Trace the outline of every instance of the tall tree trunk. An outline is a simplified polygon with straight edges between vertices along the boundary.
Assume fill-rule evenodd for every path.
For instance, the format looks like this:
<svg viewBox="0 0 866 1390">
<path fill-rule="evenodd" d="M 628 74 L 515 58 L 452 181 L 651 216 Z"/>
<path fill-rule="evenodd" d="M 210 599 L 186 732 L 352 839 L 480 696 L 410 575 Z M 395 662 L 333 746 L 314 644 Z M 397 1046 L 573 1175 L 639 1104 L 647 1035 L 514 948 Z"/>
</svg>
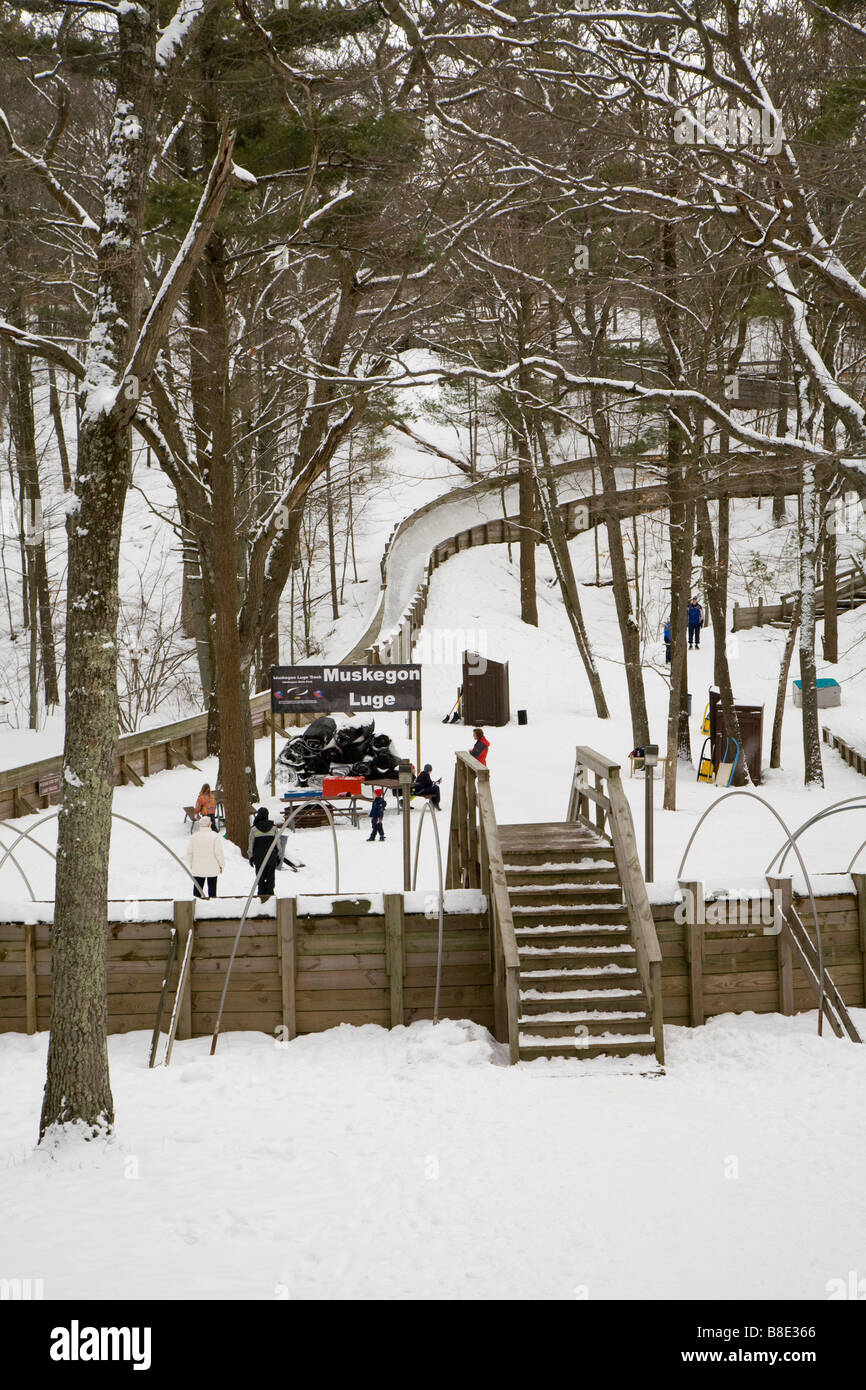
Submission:
<svg viewBox="0 0 866 1390">
<path fill-rule="evenodd" d="M 816 619 L 816 566 L 820 503 L 815 477 L 815 464 L 807 455 L 801 461 L 800 477 L 801 481 L 800 569 L 801 619 L 799 641 L 799 661 L 802 686 L 802 722 L 805 784 L 824 786 L 817 699 L 817 670 L 815 654 Z"/>
<path fill-rule="evenodd" d="M 612 462 L 608 420 L 598 393 L 591 393 L 591 406 L 597 441 L 597 459 L 604 498 L 604 513 L 613 582 L 613 593 L 623 651 L 634 747 L 645 746 L 649 741 L 649 726 L 641 659 L 640 632 L 637 616 L 633 610 L 622 532 L 622 523 L 617 504 L 616 472 Z"/>
<path fill-rule="evenodd" d="M 10 350 L 10 428 L 15 449 L 20 481 L 20 495 L 25 517 L 25 532 L 27 605 L 31 636 L 31 695 L 30 728 L 38 728 L 38 720 L 34 722 L 38 700 L 38 658 L 41 650 L 46 707 L 59 705 L 59 689 L 42 509 L 42 499 L 36 448 L 36 430 L 32 391 L 32 365 L 28 355 L 13 346 Z M 19 308 L 11 317 L 22 328 L 26 326 L 23 312 Z"/>
<path fill-rule="evenodd" d="M 105 933 L 114 761 L 117 738 L 117 642 L 119 550 L 124 504 L 129 483 L 128 427 L 123 418 L 94 399 L 95 389 L 118 384 L 140 322 L 143 287 L 140 249 L 151 142 L 158 7 L 156 0 L 138 0 L 138 4 L 117 9 L 118 49 L 114 115 L 107 168 L 115 173 L 105 204 L 98 255 L 94 319 L 89 348 L 78 451 L 77 509 L 68 516 L 65 738 L 63 761 L 63 802 L 59 820 L 55 918 L 52 933 L 52 1010 L 46 1081 L 39 1136 L 43 1137 L 55 1126 L 80 1122 L 93 1137 L 112 1128 L 114 1116 L 108 1065 L 106 1029 Z"/>
<path fill-rule="evenodd" d="M 711 612 L 714 632 L 714 679 L 720 693 L 722 712 L 728 737 L 734 738 L 742 751 L 742 739 L 737 718 L 728 661 L 724 610 L 717 580 L 716 559 L 709 508 L 706 498 L 699 493 L 696 500 L 696 518 L 698 530 L 702 540 L 707 602 Z M 740 755 L 734 775 L 734 785 L 743 785 L 749 780 L 745 757 Z"/>
<path fill-rule="evenodd" d="M 781 741 L 789 672 L 800 618 L 801 602 L 798 596 L 792 613 L 779 674 L 772 731 L 770 757 L 770 769 L 781 769 Z"/>
<path fill-rule="evenodd" d="M 543 476 L 540 480 L 536 475 L 537 492 L 544 522 L 545 537 L 560 587 L 560 591 L 592 694 L 597 716 L 603 719 L 611 717 L 583 618 L 578 587 L 571 561 L 564 522 L 559 508 L 555 482 L 543 426 L 538 420 L 535 430 L 543 461 Z"/>
<path fill-rule="evenodd" d="M 220 777 L 225 807 L 227 837 L 245 851 L 249 834 L 248 756 L 246 747 L 244 702 L 240 636 L 238 625 L 240 606 L 236 551 L 237 525 L 235 474 L 231 452 L 231 407 L 229 385 L 229 347 L 225 276 L 225 248 L 220 233 L 213 234 L 203 261 L 203 303 L 209 333 L 203 349 L 208 359 L 208 408 L 210 447 L 210 480 L 212 499 L 214 638 L 216 665 L 216 699 L 219 711 Z"/>
<path fill-rule="evenodd" d="M 537 627 L 538 621 L 536 582 L 536 545 L 539 538 L 536 511 L 536 491 L 530 438 L 519 405 L 515 412 L 518 449 L 518 489 L 520 534 L 519 547 L 521 621 Z M 518 378 L 521 391 L 526 393 L 530 386 L 530 373 L 522 364 L 525 356 L 532 296 L 522 290 L 520 297 L 518 320 L 518 348 L 521 364 Z"/>
<path fill-rule="evenodd" d="M 49 405 L 59 454 L 64 490 L 69 493 L 72 489 L 72 479 L 59 395 L 56 382 L 56 372 L 53 364 L 48 364 L 49 388 Z"/>
</svg>

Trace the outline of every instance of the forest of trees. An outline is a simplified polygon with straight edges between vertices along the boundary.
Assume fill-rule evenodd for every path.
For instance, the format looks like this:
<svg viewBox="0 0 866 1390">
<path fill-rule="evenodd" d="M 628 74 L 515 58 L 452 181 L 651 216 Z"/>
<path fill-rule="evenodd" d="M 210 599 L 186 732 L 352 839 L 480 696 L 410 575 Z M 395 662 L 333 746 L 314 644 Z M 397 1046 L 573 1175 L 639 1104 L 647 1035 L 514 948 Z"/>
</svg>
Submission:
<svg viewBox="0 0 866 1390">
<path fill-rule="evenodd" d="M 81 1119 L 96 1133 L 112 1125 L 101 979 L 114 749 L 118 735 L 118 572 L 121 529 L 134 458 L 144 449 L 171 482 L 183 569 L 183 627 L 194 640 L 211 753 L 219 754 L 230 839 L 245 844 L 255 774 L 248 698 L 280 656 L 280 608 L 297 590 L 297 656 L 309 655 L 311 551 L 329 552 L 327 601 L 338 614 L 354 514 L 388 425 L 411 430 L 411 388 L 437 381 L 451 417 L 503 441 L 497 466 L 519 472 L 521 618 L 536 624 L 536 537 L 542 529 L 599 717 L 609 712 L 559 515 L 552 457 L 564 431 L 590 452 L 606 496 L 605 527 L 635 745 L 648 742 L 640 592 L 629 566 L 625 461 L 665 487 L 672 630 L 665 805 L 675 807 L 677 752 L 687 742 L 684 619 L 696 550 L 702 563 L 726 728 L 738 734 L 726 645 L 730 518 L 724 480 L 746 453 L 766 464 L 777 520 L 795 496 L 800 597 L 789 635 L 798 644 L 806 783 L 822 783 L 816 696 L 816 590 L 820 576 L 827 611 L 824 656 L 835 660 L 833 507 L 842 491 L 866 497 L 864 125 L 866 6 L 855 2 L 654 0 L 635 8 L 534 0 L 179 0 L 33 0 L 26 10 L 0 8 L 0 395 L 17 509 L 21 627 L 29 643 L 30 714 L 65 701 L 64 798 L 59 830 L 52 1037 L 42 1130 Z M 53 593 L 43 527 L 36 401 L 52 428 L 63 475 L 66 540 L 61 594 Z M 747 409 L 739 390 L 751 374 L 760 384 Z M 480 466 L 473 447 L 454 482 Z"/>
</svg>

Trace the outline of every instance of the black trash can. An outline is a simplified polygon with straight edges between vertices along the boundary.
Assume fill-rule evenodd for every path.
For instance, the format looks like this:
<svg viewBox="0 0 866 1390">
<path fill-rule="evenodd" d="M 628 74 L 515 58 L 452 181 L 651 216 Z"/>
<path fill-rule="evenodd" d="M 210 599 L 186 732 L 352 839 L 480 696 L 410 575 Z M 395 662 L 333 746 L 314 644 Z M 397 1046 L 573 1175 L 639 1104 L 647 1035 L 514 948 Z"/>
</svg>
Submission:
<svg viewBox="0 0 866 1390">
<path fill-rule="evenodd" d="M 519 725 L 528 725 L 528 715 L 526 709 L 518 709 L 517 714 L 517 721 Z"/>
</svg>

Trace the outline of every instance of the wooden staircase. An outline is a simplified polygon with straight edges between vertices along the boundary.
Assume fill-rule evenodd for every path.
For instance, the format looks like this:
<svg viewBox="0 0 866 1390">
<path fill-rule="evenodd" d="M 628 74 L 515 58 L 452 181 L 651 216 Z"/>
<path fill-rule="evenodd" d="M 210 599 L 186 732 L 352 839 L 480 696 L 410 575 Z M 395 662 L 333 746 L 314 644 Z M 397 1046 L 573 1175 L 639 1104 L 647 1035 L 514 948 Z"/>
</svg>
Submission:
<svg viewBox="0 0 866 1390">
<path fill-rule="evenodd" d="M 519 1056 L 521 1060 L 558 1057 L 583 1058 L 636 1055 L 650 1058 L 656 1051 L 651 1014 L 638 966 L 635 946 L 613 844 L 582 821 L 498 826 L 519 959 Z"/>
</svg>

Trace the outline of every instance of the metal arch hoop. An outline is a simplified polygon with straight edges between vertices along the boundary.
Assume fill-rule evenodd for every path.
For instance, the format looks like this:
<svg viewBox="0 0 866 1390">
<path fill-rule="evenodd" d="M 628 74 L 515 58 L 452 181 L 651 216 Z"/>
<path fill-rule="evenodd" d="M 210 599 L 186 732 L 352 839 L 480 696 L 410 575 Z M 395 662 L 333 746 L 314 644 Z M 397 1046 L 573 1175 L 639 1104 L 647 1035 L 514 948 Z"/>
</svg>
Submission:
<svg viewBox="0 0 866 1390">
<path fill-rule="evenodd" d="M 846 873 L 851 873 L 855 863 L 860 854 L 866 846 L 866 839 L 859 846 L 846 869 Z"/>
<path fill-rule="evenodd" d="M 129 824 L 155 841 L 172 857 L 191 881 L 195 884 L 195 879 L 189 869 L 160 837 L 137 822 L 116 812 L 111 811 L 111 818 Z M 58 817 L 62 808 L 58 807 L 42 817 L 26 830 L 20 831 L 10 846 L 6 847 L 5 851 L 0 859 L 0 870 L 22 839 L 32 839 L 32 831 L 50 820 Z M 39 846 L 48 853 L 52 853 L 46 846 Z"/>
<path fill-rule="evenodd" d="M 441 844 L 435 812 L 431 801 L 426 801 L 419 822 L 415 850 L 415 859 L 412 883 L 412 890 L 416 889 L 419 864 L 420 841 L 426 813 L 431 812 L 436 848 L 439 894 L 438 905 L 438 934 L 436 980 L 434 1002 L 434 1024 L 438 1022 L 444 936 L 444 882 L 442 865 Z"/>
<path fill-rule="evenodd" d="M 340 893 L 340 876 L 339 855 L 334 816 L 330 806 L 324 801 L 310 804 L 318 804 L 326 813 L 331 830 L 335 862 L 335 892 Z M 284 827 L 291 828 L 295 817 L 308 807 L 299 804 L 284 821 Z"/>
<path fill-rule="evenodd" d="M 215 1053 L 228 986 L 240 938 L 248 913 L 251 902 L 264 869 L 279 843 L 279 835 L 275 834 L 271 846 L 264 858 L 256 874 L 251 888 L 246 900 L 235 936 L 232 949 L 227 968 L 217 1016 L 215 1022 L 210 1055 Z"/>
<path fill-rule="evenodd" d="M 793 848 L 796 855 L 805 880 L 809 896 L 816 933 L 819 970 L 819 990 L 818 1035 L 822 1036 L 823 1013 L 825 992 L 824 987 L 824 958 L 822 937 L 815 897 L 803 857 L 789 828 L 777 810 L 764 798 L 755 792 L 742 789 L 738 789 L 727 793 L 712 804 L 703 812 L 688 841 L 677 872 L 677 881 L 681 878 L 686 859 L 699 830 L 707 817 L 725 801 L 738 796 L 745 796 L 756 800 L 772 813 L 787 834 L 787 848 Z"/>
<path fill-rule="evenodd" d="M 10 850 L 9 857 L 23 879 L 26 886 L 30 894 L 31 901 L 35 902 L 36 898 L 29 880 L 26 875 L 16 855 Z M 4 843 L 0 841 L 0 847 Z M 33 843 L 39 844 L 38 840 Z M 40 849 L 45 847 L 40 845 Z M 49 854 L 52 852 L 45 850 Z M 56 859 L 56 855 L 51 857 Z"/>
<path fill-rule="evenodd" d="M 265 866 L 279 843 L 278 832 L 256 875 L 248 896 L 239 922 L 227 968 L 217 1016 L 212 1037 L 211 1055 L 215 1054 L 227 991 L 234 962 L 243 927 L 247 918 L 249 907 Z M 335 892 L 339 893 L 340 889 L 339 855 L 334 816 L 329 805 L 323 801 L 319 803 L 326 812 L 331 829 L 335 860 Z M 286 819 L 284 825 L 290 828 L 295 816 L 305 809 L 304 805 L 299 805 Z"/>
<path fill-rule="evenodd" d="M 862 793 L 854 797 L 850 797 L 830 805 L 806 820 L 793 832 L 792 840 L 796 842 L 806 830 L 826 817 L 849 810 L 866 809 L 866 796 Z M 791 847 L 791 843 L 786 843 L 777 850 L 767 867 L 765 871 L 768 875 L 776 860 L 781 855 L 779 866 L 780 873 Z"/>
</svg>

